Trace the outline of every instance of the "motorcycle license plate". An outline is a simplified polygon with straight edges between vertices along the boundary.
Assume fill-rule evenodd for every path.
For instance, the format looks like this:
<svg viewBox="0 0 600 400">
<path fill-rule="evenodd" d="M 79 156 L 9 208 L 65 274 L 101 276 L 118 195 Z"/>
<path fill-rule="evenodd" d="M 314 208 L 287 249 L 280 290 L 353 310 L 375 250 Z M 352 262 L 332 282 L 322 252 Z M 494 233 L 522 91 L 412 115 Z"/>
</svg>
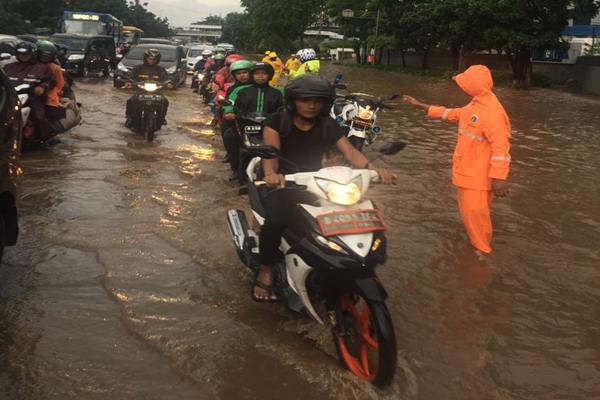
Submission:
<svg viewBox="0 0 600 400">
<path fill-rule="evenodd" d="M 352 210 L 331 212 L 317 216 L 317 221 L 323 236 L 345 235 L 365 233 L 385 230 L 385 224 L 378 210 L 374 209 L 368 209 L 364 210 Z"/>
<path fill-rule="evenodd" d="M 373 125 L 373 121 L 371 120 L 366 120 L 358 118 L 354 118 L 353 121 L 353 126 L 356 128 L 371 129 Z"/>
<path fill-rule="evenodd" d="M 140 100 L 145 101 L 161 100 L 161 96 L 159 95 L 149 95 L 144 94 L 140 95 Z"/>
<path fill-rule="evenodd" d="M 261 126 L 256 126 L 252 125 L 250 126 L 246 126 L 244 127 L 244 131 L 249 134 L 257 134 L 261 132 L 262 128 Z"/>
</svg>

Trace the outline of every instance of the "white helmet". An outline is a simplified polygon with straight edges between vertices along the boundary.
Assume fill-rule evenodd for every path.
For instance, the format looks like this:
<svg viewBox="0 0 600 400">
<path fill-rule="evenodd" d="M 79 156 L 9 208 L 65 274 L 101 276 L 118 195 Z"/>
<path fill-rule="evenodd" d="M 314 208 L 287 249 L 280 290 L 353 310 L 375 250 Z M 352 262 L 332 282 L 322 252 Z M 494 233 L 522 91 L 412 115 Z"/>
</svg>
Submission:
<svg viewBox="0 0 600 400">
<path fill-rule="evenodd" d="M 302 63 L 312 60 L 316 59 L 317 57 L 315 50 L 311 48 L 307 48 L 299 51 L 297 54 L 299 58 Z"/>
<path fill-rule="evenodd" d="M 212 50 L 208 49 L 204 50 L 203 50 L 201 54 L 203 55 L 201 56 L 209 57 L 213 55 L 213 54 Z"/>
</svg>

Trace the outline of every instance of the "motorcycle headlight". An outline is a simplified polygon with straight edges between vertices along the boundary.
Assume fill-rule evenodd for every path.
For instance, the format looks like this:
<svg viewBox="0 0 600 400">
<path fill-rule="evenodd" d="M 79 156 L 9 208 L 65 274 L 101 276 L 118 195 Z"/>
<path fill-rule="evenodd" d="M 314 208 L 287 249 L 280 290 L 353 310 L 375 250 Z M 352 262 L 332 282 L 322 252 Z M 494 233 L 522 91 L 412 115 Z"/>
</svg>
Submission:
<svg viewBox="0 0 600 400">
<path fill-rule="evenodd" d="M 143 85 L 143 89 L 148 92 L 153 92 L 157 90 L 158 89 L 158 85 L 155 83 L 144 83 Z"/>
<path fill-rule="evenodd" d="M 71 54 L 73 55 L 69 55 L 68 58 L 69 61 L 79 61 L 84 60 L 85 56 L 81 54 Z"/>
<path fill-rule="evenodd" d="M 204 80 L 204 74 L 202 74 L 198 73 L 197 78 L 199 80 Z"/>
<path fill-rule="evenodd" d="M 177 68 L 177 66 L 175 65 L 173 66 L 172 66 L 166 69 L 167 73 L 172 74 L 176 72 Z"/>
<path fill-rule="evenodd" d="M 117 66 L 117 69 L 122 72 L 127 72 L 129 71 L 127 67 L 121 63 L 120 62 Z"/>
<path fill-rule="evenodd" d="M 333 203 L 341 205 L 352 205 L 357 203 L 360 201 L 362 194 L 361 185 L 362 187 L 362 178 L 361 175 L 348 184 L 341 184 L 332 181 L 321 179 L 316 179 L 317 184 L 327 196 L 328 200 Z"/>
<path fill-rule="evenodd" d="M 370 107 L 362 108 L 364 107 L 359 107 L 358 116 L 360 118 L 364 120 L 372 120 L 374 116 L 374 114 L 373 110 L 370 109 Z"/>
</svg>

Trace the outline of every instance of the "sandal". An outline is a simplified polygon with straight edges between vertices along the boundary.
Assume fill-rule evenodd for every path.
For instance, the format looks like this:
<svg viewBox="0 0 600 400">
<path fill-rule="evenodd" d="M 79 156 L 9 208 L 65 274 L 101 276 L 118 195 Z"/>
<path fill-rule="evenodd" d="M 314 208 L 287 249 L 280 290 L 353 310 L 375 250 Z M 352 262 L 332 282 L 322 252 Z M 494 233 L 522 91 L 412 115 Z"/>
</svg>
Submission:
<svg viewBox="0 0 600 400">
<path fill-rule="evenodd" d="M 259 268 L 255 274 L 253 283 L 251 287 L 251 296 L 252 300 L 258 303 L 273 303 L 281 301 L 279 297 L 274 294 L 274 285 L 272 284 L 268 285 L 260 281 L 258 278 L 260 274 L 260 270 Z M 268 293 L 268 298 L 260 298 L 255 295 L 255 288 L 259 287 L 264 290 Z M 273 296 L 276 296 L 274 299 Z"/>
</svg>

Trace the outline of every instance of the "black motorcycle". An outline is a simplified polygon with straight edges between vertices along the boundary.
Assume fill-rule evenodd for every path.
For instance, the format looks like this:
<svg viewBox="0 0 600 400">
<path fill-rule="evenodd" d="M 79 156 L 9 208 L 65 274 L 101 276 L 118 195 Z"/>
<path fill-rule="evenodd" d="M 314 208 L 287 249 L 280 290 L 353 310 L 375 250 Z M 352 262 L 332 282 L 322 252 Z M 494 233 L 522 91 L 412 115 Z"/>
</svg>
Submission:
<svg viewBox="0 0 600 400">
<path fill-rule="evenodd" d="M 142 134 L 148 142 L 152 142 L 155 136 L 155 132 L 161 129 L 163 122 L 165 96 L 161 93 L 161 89 L 167 84 L 153 81 L 136 82 L 134 85 L 137 89 L 135 95 L 135 108 L 134 115 L 128 117 L 126 125 L 135 132 Z"/>
</svg>

